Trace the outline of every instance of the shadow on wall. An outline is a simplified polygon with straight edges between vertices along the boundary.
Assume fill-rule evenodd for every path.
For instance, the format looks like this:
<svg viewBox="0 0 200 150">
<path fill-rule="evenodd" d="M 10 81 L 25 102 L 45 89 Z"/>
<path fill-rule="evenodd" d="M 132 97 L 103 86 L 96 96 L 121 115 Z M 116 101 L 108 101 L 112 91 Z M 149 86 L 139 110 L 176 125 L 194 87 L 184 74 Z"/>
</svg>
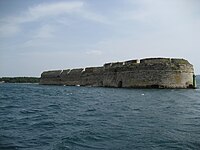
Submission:
<svg viewBox="0 0 200 150">
<path fill-rule="evenodd" d="M 118 88 L 122 88 L 122 81 L 119 81 L 118 84 Z"/>
</svg>

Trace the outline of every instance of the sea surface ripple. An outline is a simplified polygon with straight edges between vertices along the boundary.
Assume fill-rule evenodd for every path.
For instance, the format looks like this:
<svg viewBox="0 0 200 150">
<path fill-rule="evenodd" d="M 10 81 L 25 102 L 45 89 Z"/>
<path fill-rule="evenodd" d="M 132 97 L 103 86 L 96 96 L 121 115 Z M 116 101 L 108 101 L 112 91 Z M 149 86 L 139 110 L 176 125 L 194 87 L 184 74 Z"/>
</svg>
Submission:
<svg viewBox="0 0 200 150">
<path fill-rule="evenodd" d="M 118 150 L 145 149 L 152 150 L 183 149 L 200 150 L 200 89 L 129 89 L 107 88 L 102 88 L 63 86 L 44 86 L 36 84 L 0 84 L 0 150 L 50 150 L 48 149 L 57 150 Z"/>
</svg>

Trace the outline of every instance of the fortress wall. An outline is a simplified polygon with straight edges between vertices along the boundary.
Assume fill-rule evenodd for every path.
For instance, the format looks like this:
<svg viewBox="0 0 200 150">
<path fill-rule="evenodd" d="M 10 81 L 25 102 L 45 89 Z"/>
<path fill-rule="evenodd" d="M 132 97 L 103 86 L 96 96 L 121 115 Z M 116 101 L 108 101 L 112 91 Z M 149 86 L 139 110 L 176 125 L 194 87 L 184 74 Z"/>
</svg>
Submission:
<svg viewBox="0 0 200 150">
<path fill-rule="evenodd" d="M 117 87 L 117 83 L 116 80 L 117 76 L 117 72 L 113 71 L 114 72 L 110 71 L 107 71 L 109 72 L 104 72 L 103 77 L 103 86 L 106 87 Z"/>
<path fill-rule="evenodd" d="M 69 75 L 80 75 L 80 73 L 85 69 L 82 68 L 78 68 L 80 69 L 72 69 L 69 73 Z"/>
<path fill-rule="evenodd" d="M 192 86 L 193 86 L 193 73 L 184 72 L 180 71 L 175 71 L 171 72 L 165 72 L 165 74 L 163 74 L 161 84 L 165 86 L 163 87 L 172 88 L 188 88 Z"/>
<path fill-rule="evenodd" d="M 92 75 L 81 75 L 81 80 L 79 85 L 86 86 L 103 86 L 103 81 L 102 83 L 103 77 L 103 76 L 99 74 L 95 75 L 96 74 Z"/>
<path fill-rule="evenodd" d="M 186 60 L 181 59 L 159 58 L 154 59 L 142 59 L 140 64 L 137 60 L 128 61 L 126 62 L 108 63 L 101 67 L 92 67 L 68 70 L 60 71 L 62 70 L 42 72 L 40 84 L 51 84 L 72 85 L 95 86 L 114 87 L 124 87 L 131 88 L 129 87 L 140 88 L 185 88 L 192 87 L 194 83 L 193 79 L 194 71 L 193 66 Z"/>
<path fill-rule="evenodd" d="M 112 63 L 107 63 L 103 65 L 105 66 L 104 67 L 105 69 L 109 69 L 111 67 Z"/>
<path fill-rule="evenodd" d="M 66 81 L 70 80 L 68 79 L 69 77 L 69 72 L 72 70 L 68 69 L 67 70 L 63 70 L 60 76 L 60 81 L 62 85 L 64 85 Z"/>
<path fill-rule="evenodd" d="M 41 77 L 44 78 L 56 78 L 61 75 L 59 74 L 63 71 L 61 70 L 55 70 L 53 71 L 46 71 L 41 74 Z"/>
<path fill-rule="evenodd" d="M 169 58 L 145 58 L 147 59 L 142 59 L 141 58 L 140 63 L 148 63 L 150 64 L 153 63 L 151 64 L 156 63 L 170 63 L 171 61 L 171 59 Z"/>
<path fill-rule="evenodd" d="M 94 72 L 94 68 L 96 67 L 87 67 L 86 69 L 85 67 L 84 73 L 93 73 Z"/>
<path fill-rule="evenodd" d="M 141 63 L 136 64 L 127 66 L 125 65 L 122 67 L 114 69 L 118 71 L 116 72 L 130 71 L 132 71 L 137 70 L 135 71 L 144 70 L 171 70 L 173 69 L 170 64 L 166 64 L 160 63 L 162 64 L 157 64 L 153 63 L 155 64 Z"/>
<path fill-rule="evenodd" d="M 190 64 L 187 60 L 183 59 L 171 59 L 171 63 L 178 64 Z"/>
<path fill-rule="evenodd" d="M 139 71 L 135 71 L 125 72 L 119 73 L 116 81 L 117 83 L 115 84 L 122 82 L 122 87 L 132 87 L 155 88 L 186 88 L 192 85 L 193 85 L 193 73 L 189 73 L 177 71 L 171 71 L 153 70 L 141 70 Z"/>
<path fill-rule="evenodd" d="M 40 84 L 52 84 L 59 85 L 60 83 L 60 75 L 62 71 L 63 70 L 55 70 L 53 71 L 46 71 L 41 74 L 41 76 L 42 80 L 40 80 Z"/>
<path fill-rule="evenodd" d="M 85 68 L 85 70 L 81 73 L 86 74 L 95 73 L 99 73 L 103 72 L 104 68 L 105 67 L 89 67 Z"/>
<path fill-rule="evenodd" d="M 112 63 L 111 66 L 112 67 L 123 67 L 123 62 L 114 62 L 116 63 Z"/>
<path fill-rule="evenodd" d="M 122 87 L 147 87 L 155 84 L 159 84 L 160 80 L 160 71 L 150 70 L 135 70 L 131 71 L 125 71 L 118 74 L 117 83 L 122 82 Z"/>
<path fill-rule="evenodd" d="M 144 70 L 130 70 L 132 71 L 114 72 L 108 72 L 104 74 L 103 82 L 103 86 L 110 87 L 108 86 L 115 87 L 124 87 L 128 88 L 133 87 L 145 87 L 156 84 L 160 81 L 160 77 L 158 77 L 158 75 L 159 71 L 149 70 L 150 71 Z M 154 77 L 156 76 L 157 78 Z"/>
<path fill-rule="evenodd" d="M 136 59 L 138 60 L 132 60 L 126 61 L 125 60 L 124 65 L 128 66 L 138 64 L 136 63 L 140 63 L 140 60 Z"/>
<path fill-rule="evenodd" d="M 61 78 L 67 78 L 68 75 L 71 70 L 69 69 L 65 70 L 64 69 L 60 75 Z"/>
<path fill-rule="evenodd" d="M 151 87 L 170 88 L 187 88 L 190 84 L 190 86 L 193 85 L 193 73 L 194 75 L 193 67 L 189 64 L 180 65 L 165 63 L 142 63 L 130 66 L 125 66 L 121 68 L 117 68 L 114 70 L 108 69 L 104 74 L 103 86 L 122 87 L 140 87 L 147 88 Z"/>
<path fill-rule="evenodd" d="M 85 70 L 86 71 L 82 72 L 81 76 L 81 80 L 80 85 L 87 86 L 103 86 L 103 77 L 104 67 L 91 67 L 89 68 L 85 68 Z"/>
<path fill-rule="evenodd" d="M 96 73 L 103 73 L 104 71 L 104 67 L 94 67 L 93 72 Z"/>
<path fill-rule="evenodd" d="M 178 65 L 178 69 L 176 70 L 181 70 L 183 72 L 194 73 L 194 70 L 192 65 L 180 64 L 182 65 Z"/>
<path fill-rule="evenodd" d="M 63 72 L 66 73 L 62 75 L 61 73 L 61 83 L 64 85 L 79 85 L 81 80 L 80 79 L 81 74 L 83 70 L 83 68 L 79 68 L 81 69 L 73 69 L 68 72 L 69 73 Z"/>
</svg>

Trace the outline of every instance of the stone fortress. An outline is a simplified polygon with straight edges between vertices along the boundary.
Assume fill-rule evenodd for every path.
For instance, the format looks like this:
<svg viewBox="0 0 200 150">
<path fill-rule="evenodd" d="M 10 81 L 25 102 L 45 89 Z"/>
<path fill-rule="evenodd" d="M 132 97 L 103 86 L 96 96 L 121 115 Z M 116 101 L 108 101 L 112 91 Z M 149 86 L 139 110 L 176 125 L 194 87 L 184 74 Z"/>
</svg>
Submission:
<svg viewBox="0 0 200 150">
<path fill-rule="evenodd" d="M 147 59 L 136 60 L 132 60 L 121 62 L 107 63 L 100 67 L 93 67 L 74 69 L 48 71 L 46 71 L 41 74 L 40 84 L 45 85 L 51 85 L 82 86 L 97 86 L 102 87 L 135 88 L 195 88 L 196 84 L 193 66 L 187 60 L 183 59 L 159 58 L 145 58 Z"/>
</svg>

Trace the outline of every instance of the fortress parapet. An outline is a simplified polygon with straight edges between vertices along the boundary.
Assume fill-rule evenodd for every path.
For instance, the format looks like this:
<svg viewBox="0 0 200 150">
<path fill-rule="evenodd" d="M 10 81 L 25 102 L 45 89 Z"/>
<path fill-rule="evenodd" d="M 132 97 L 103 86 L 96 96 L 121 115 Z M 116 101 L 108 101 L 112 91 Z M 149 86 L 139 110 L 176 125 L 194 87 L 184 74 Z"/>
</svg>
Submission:
<svg viewBox="0 0 200 150">
<path fill-rule="evenodd" d="M 152 64 L 161 63 L 165 64 L 163 63 L 170 63 L 171 61 L 171 59 L 169 58 L 149 58 L 145 59 L 141 59 L 140 62 L 141 63 Z"/>
<path fill-rule="evenodd" d="M 105 65 L 104 63 L 104 68 L 107 69 L 109 69 L 112 65 L 112 63 L 106 63 Z"/>
<path fill-rule="evenodd" d="M 125 60 L 124 65 L 128 66 L 138 64 L 136 63 L 140 63 L 140 60 L 136 59 L 138 60 L 132 60 L 126 61 Z"/>
<path fill-rule="evenodd" d="M 123 67 L 123 62 L 114 62 L 116 63 L 112 63 L 111 66 L 112 67 Z"/>
<path fill-rule="evenodd" d="M 158 58 L 145 58 L 147 59 L 135 60 L 131 60 L 123 62 L 106 63 L 101 67 L 91 67 L 75 69 L 69 70 L 71 69 L 64 70 L 46 71 L 41 74 L 40 84 L 65 85 L 95 86 L 108 87 L 114 87 L 137 88 L 195 88 L 195 78 L 193 66 L 188 61 L 184 59 Z"/>
</svg>

